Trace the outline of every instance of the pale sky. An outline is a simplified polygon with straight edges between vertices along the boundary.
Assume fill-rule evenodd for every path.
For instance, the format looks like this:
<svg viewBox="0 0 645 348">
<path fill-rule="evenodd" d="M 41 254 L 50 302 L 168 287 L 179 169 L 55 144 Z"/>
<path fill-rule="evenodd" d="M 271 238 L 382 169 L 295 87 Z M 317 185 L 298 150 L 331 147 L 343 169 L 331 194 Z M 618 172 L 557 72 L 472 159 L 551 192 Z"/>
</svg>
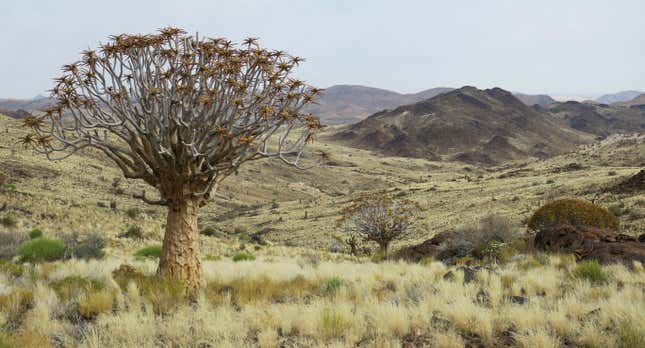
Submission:
<svg viewBox="0 0 645 348">
<path fill-rule="evenodd" d="M 0 97 L 30 98 L 49 89 L 61 65 L 77 60 L 81 50 L 95 47 L 113 33 L 150 33 L 163 26 L 177 26 L 204 36 L 223 37 L 238 41 L 248 36 L 260 36 L 262 45 L 271 49 L 282 49 L 307 59 L 297 71 L 299 77 L 320 88 L 336 84 L 358 84 L 406 92 L 414 92 L 434 87 L 472 85 L 482 88 L 497 86 L 514 91 L 568 95 L 592 95 L 631 89 L 645 90 L 645 0 L 471 0 L 383 1 L 319 0 L 315 1 L 259 0 L 150 0 L 1 0 L 0 5 Z"/>
</svg>

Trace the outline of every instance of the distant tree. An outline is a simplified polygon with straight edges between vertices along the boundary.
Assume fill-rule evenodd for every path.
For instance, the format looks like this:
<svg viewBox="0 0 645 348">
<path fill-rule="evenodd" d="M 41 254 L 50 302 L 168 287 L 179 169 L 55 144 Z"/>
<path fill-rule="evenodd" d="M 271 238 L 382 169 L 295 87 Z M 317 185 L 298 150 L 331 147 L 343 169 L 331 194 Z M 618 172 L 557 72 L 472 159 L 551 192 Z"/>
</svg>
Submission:
<svg viewBox="0 0 645 348">
<path fill-rule="evenodd" d="M 166 28 L 152 35 L 115 35 L 97 51 L 83 51 L 81 60 L 63 67 L 63 76 L 57 79 L 51 95 L 57 100 L 56 105 L 45 110 L 43 116 L 25 118 L 25 125 L 35 130 L 22 141 L 32 145 L 52 160 L 63 159 L 85 148 L 97 149 L 111 159 L 123 171 L 125 178 L 142 179 L 158 191 L 159 199 L 149 199 L 144 192 L 134 195 L 147 203 L 168 206 L 168 213 L 162 253 L 157 273 L 161 277 L 177 278 L 191 287 L 203 286 L 203 278 L 197 239 L 197 209 L 206 204 L 220 182 L 233 173 L 245 162 L 271 156 L 299 168 L 303 147 L 321 127 L 318 118 L 302 112 L 303 106 L 311 102 L 319 91 L 290 76 L 293 68 L 303 60 L 280 51 L 271 51 L 260 47 L 255 38 L 246 39 L 239 47 L 222 38 L 214 39 L 188 35 L 182 29 Z"/>
<path fill-rule="evenodd" d="M 374 195 L 363 196 L 355 200 L 347 207 L 343 209 L 339 225 L 343 228 L 347 235 L 346 242 L 354 252 L 356 252 L 358 239 L 360 238 L 367 241 L 373 241 L 378 244 L 382 252 L 387 252 L 390 243 L 394 240 L 400 239 L 410 232 L 419 215 L 420 209 L 418 204 L 409 200 L 392 198 L 385 195 Z"/>
</svg>

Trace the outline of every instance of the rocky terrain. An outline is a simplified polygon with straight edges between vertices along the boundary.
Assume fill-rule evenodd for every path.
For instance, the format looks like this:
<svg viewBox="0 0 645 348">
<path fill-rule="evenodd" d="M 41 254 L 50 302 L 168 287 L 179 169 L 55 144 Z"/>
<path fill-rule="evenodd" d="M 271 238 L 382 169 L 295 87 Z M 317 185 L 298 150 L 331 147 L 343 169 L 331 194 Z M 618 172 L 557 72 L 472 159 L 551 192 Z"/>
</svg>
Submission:
<svg viewBox="0 0 645 348">
<path fill-rule="evenodd" d="M 587 143 L 593 139 L 591 135 L 570 128 L 563 122 L 538 109 L 527 106 L 509 92 L 499 88 L 480 90 L 474 87 L 463 87 L 428 100 L 379 112 L 360 122 L 338 132 L 334 138 L 347 144 L 377 151 L 390 155 L 432 159 L 451 158 L 471 163 L 490 164 L 500 163 L 504 161 L 533 157 L 543 158 L 563 153 L 580 144 Z"/>
</svg>

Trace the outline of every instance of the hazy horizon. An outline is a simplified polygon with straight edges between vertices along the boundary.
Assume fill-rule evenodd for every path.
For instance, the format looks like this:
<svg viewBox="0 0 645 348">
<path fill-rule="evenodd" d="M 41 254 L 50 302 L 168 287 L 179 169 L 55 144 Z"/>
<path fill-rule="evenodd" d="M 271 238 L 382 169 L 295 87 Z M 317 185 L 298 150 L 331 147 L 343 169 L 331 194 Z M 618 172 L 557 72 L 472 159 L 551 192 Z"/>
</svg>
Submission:
<svg viewBox="0 0 645 348">
<path fill-rule="evenodd" d="M 0 15 L 0 28 L 4 34 L 4 54 L 0 55 L 0 98 L 31 98 L 39 94 L 46 95 L 61 65 L 77 60 L 81 50 L 96 47 L 110 35 L 124 33 L 148 33 L 165 26 L 175 26 L 207 36 L 225 36 L 237 42 L 248 36 L 259 36 L 264 47 L 280 49 L 307 59 L 296 74 L 313 85 L 324 87 L 340 84 L 362 85 L 407 93 L 443 86 L 456 87 L 471 85 L 483 88 L 499 87 L 521 93 L 592 97 L 625 90 L 645 90 L 645 45 L 638 45 L 637 38 L 645 37 L 645 27 L 640 24 L 645 2 L 633 0 L 611 1 L 589 1 L 575 0 L 564 3 L 552 0 L 529 3 L 505 0 L 440 2 L 436 1 L 362 2 L 267 1 L 247 0 L 232 3 L 221 1 L 193 0 L 176 3 L 168 0 L 127 2 L 123 0 L 112 1 L 107 7 L 96 1 L 77 2 L 69 0 L 53 2 L 28 0 L 8 2 Z"/>
</svg>

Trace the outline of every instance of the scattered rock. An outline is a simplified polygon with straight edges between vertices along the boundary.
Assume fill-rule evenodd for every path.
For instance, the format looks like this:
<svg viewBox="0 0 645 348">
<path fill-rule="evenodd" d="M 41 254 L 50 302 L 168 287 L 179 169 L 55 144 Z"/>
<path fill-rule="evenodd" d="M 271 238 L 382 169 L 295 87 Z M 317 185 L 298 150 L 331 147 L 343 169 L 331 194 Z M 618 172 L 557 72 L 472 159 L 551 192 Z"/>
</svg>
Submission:
<svg viewBox="0 0 645 348">
<path fill-rule="evenodd" d="M 510 300 L 511 302 L 512 303 L 522 305 L 528 303 L 529 299 L 527 297 L 521 296 L 511 296 Z"/>
<path fill-rule="evenodd" d="M 577 258 L 582 260 L 589 259 L 596 259 L 603 263 L 614 263 L 619 262 L 628 264 L 632 261 L 636 261 L 645 262 L 645 244 L 634 237 L 623 234 L 619 234 L 610 230 L 587 226 L 576 226 L 561 224 L 552 227 L 543 229 L 536 234 L 535 239 L 535 247 L 538 249 L 552 252 L 569 253 L 575 254 Z"/>
<path fill-rule="evenodd" d="M 474 268 L 462 266 L 463 267 L 458 267 L 457 270 L 459 270 L 463 271 L 464 275 L 464 283 L 468 283 L 472 282 L 476 280 L 476 275 L 478 270 Z"/>
</svg>

